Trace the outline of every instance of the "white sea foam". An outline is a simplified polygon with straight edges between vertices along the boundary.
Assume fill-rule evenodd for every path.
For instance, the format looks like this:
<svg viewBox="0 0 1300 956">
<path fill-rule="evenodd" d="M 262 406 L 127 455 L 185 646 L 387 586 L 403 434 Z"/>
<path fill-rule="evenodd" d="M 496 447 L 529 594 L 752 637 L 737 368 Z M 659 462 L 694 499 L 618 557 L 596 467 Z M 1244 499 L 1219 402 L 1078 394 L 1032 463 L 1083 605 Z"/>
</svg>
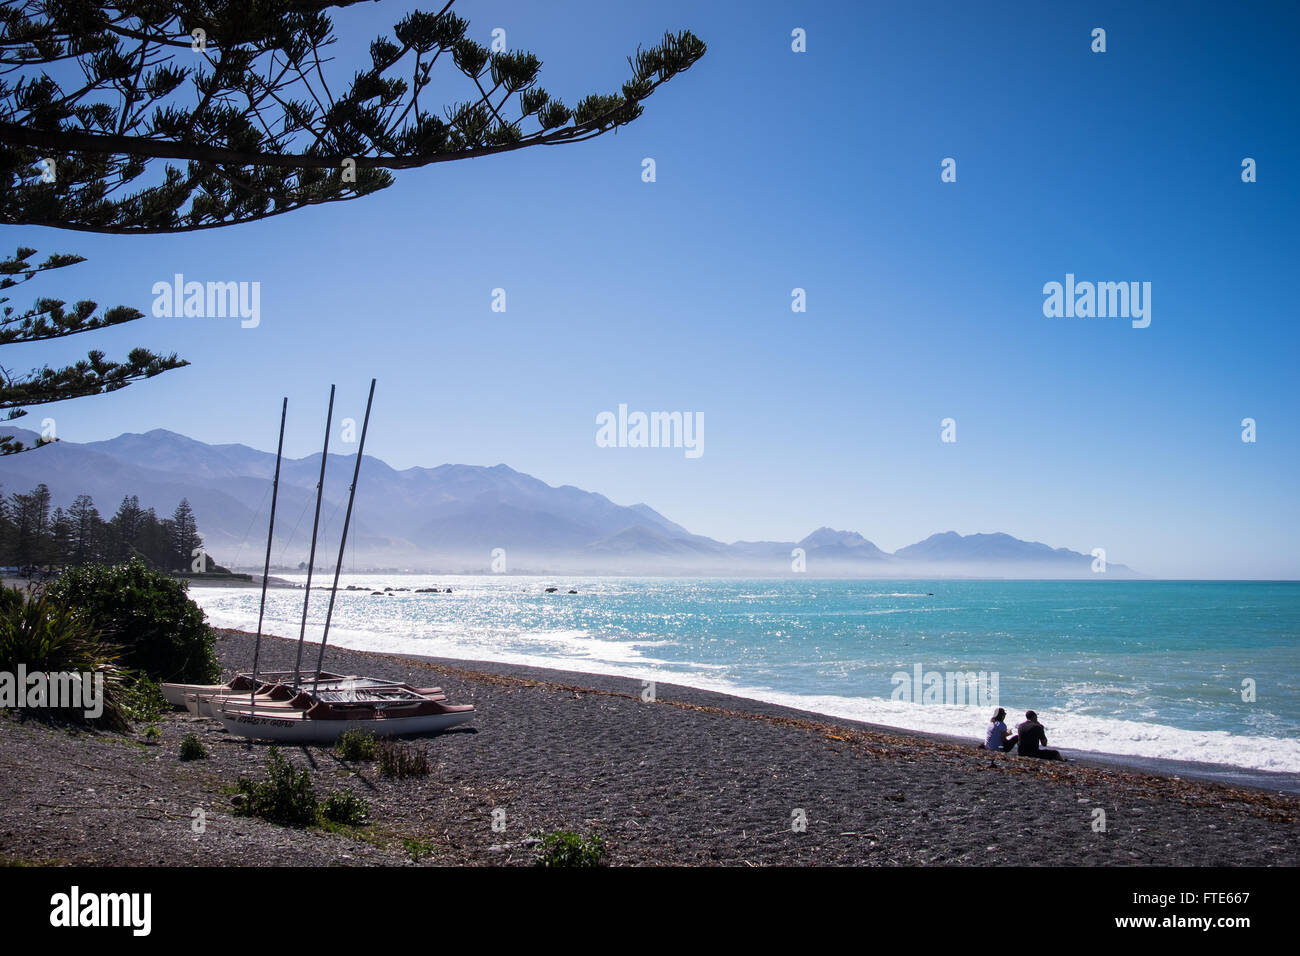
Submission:
<svg viewBox="0 0 1300 956">
<path fill-rule="evenodd" d="M 1127 721 L 1040 709 L 1039 720 L 1047 727 L 1051 747 L 1166 760 L 1180 760 L 1219 764 L 1275 772 L 1300 772 L 1300 740 L 1232 735 L 1222 731 L 1192 731 L 1149 722 Z M 964 706 L 934 706 L 875 699 L 785 694 L 761 688 L 712 688 L 743 696 L 827 715 L 907 729 L 980 739 L 989 717 L 983 708 Z M 1010 722 L 1013 726 L 1018 715 L 1012 715 Z"/>
</svg>

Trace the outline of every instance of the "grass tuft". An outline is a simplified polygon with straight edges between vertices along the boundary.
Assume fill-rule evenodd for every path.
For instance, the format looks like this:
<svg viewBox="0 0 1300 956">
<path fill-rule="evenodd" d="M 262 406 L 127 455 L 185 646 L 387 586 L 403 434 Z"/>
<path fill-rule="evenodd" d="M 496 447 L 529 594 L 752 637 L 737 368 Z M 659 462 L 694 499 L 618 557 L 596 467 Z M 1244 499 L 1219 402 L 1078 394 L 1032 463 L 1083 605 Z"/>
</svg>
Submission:
<svg viewBox="0 0 1300 956">
<path fill-rule="evenodd" d="M 428 775 L 430 771 L 427 750 L 422 747 L 417 747 L 391 740 L 382 740 L 377 747 L 377 756 L 380 772 L 384 777 L 399 778 Z"/>
<path fill-rule="evenodd" d="M 369 732 L 360 730 L 350 730 L 344 732 L 336 744 L 335 749 L 336 754 L 343 760 L 351 762 L 364 761 L 371 761 L 376 758 L 377 742 L 373 734 Z"/>
</svg>

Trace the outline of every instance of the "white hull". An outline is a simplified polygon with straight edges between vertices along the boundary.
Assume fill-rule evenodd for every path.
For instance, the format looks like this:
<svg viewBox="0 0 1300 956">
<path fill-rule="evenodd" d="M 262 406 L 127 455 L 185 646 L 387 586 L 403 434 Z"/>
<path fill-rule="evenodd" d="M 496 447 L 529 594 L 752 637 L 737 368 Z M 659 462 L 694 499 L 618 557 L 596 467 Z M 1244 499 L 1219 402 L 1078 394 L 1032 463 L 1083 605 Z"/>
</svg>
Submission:
<svg viewBox="0 0 1300 956">
<path fill-rule="evenodd" d="M 185 707 L 194 716 L 219 719 L 223 712 L 263 712 L 284 710 L 293 715 L 301 713 L 303 708 L 295 708 L 287 701 L 271 701 L 263 696 L 254 697 L 250 702 L 250 696 L 247 692 L 224 695 L 212 695 L 192 694 L 186 696 Z M 440 692 L 440 688 L 433 688 L 437 692 L 424 695 L 431 700 L 442 702 L 447 700 L 446 696 Z"/>
<path fill-rule="evenodd" d="M 425 734 L 441 731 L 467 722 L 475 716 L 474 711 L 401 717 L 357 719 L 309 719 L 301 716 L 283 717 L 267 714 L 253 714 L 224 711 L 217 714 L 227 732 L 245 737 L 288 743 L 333 743 L 345 732 L 355 730 L 372 733 L 378 736 L 399 736 Z"/>
<path fill-rule="evenodd" d="M 249 691 L 232 691 L 228 687 L 215 692 L 188 693 L 184 695 L 183 705 L 191 715 L 209 718 L 219 718 L 223 710 L 270 710 L 291 709 L 288 700 L 272 700 L 262 692 L 252 696 Z M 448 700 L 440 687 L 418 689 L 414 691 L 427 699 L 441 702 Z"/>
<path fill-rule="evenodd" d="M 185 706 L 190 715 L 209 718 L 219 718 L 222 706 L 237 706 L 241 704 L 248 709 L 250 696 L 247 692 L 240 694 L 232 694 L 227 691 L 225 695 L 219 694 L 215 695 L 193 694 L 186 695 Z M 265 702 L 266 698 L 256 698 L 259 707 Z"/>
<path fill-rule="evenodd" d="M 160 685 L 163 696 L 173 707 L 189 709 L 191 713 L 195 713 L 188 698 L 193 695 L 201 696 L 249 694 L 249 690 L 235 690 L 229 681 L 221 684 L 199 684 L 165 683 Z M 272 672 L 258 677 L 261 683 L 272 683 L 280 681 L 287 676 L 287 672 Z M 304 674 L 303 680 L 316 679 L 321 681 L 342 679 L 341 675 L 321 672 L 318 678 L 310 678 Z M 212 716 L 207 713 L 202 716 Z M 241 679 L 246 675 L 240 675 Z"/>
<path fill-rule="evenodd" d="M 186 695 L 202 694 L 233 693 L 228 684 L 207 685 L 189 684 L 163 683 L 161 687 L 161 691 L 166 700 L 175 708 L 187 707 Z"/>
</svg>

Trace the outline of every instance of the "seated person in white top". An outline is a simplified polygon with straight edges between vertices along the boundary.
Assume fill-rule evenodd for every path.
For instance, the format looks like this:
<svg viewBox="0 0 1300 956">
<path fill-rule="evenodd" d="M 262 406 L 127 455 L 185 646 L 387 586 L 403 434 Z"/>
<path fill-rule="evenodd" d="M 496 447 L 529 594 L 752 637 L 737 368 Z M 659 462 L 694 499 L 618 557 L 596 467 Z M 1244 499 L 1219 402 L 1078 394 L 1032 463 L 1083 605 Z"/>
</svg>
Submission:
<svg viewBox="0 0 1300 956">
<path fill-rule="evenodd" d="M 1015 746 L 1018 740 L 1018 735 L 1009 735 L 1008 729 L 1004 721 L 1006 714 L 1005 710 L 999 707 L 992 717 L 986 732 L 986 739 L 983 747 L 988 750 L 1008 752 Z"/>
</svg>

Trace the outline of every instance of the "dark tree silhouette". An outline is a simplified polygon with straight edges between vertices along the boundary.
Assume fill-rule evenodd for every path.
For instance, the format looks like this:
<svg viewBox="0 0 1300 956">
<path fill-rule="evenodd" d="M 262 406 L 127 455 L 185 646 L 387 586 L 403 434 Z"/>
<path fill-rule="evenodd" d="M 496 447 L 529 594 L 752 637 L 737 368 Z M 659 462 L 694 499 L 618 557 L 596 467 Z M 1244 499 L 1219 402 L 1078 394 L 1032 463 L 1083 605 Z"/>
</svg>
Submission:
<svg viewBox="0 0 1300 956">
<path fill-rule="evenodd" d="M 369 45 L 370 65 L 350 78 L 327 77 L 325 50 L 336 40 L 327 10 L 351 6 L 356 1 L 267 3 L 248 0 L 167 3 L 6 2 L 0 10 L 0 177 L 0 221 L 108 233 L 167 233 L 216 227 L 278 215 L 304 206 L 357 198 L 392 184 L 391 171 L 533 147 L 584 141 L 632 122 L 656 89 L 705 55 L 705 44 L 688 31 L 665 34 L 661 42 L 628 58 L 632 74 L 617 93 L 585 95 L 573 109 L 538 86 L 541 61 L 529 51 L 491 51 L 468 37 L 469 23 L 445 6 L 436 13 L 413 11 Z M 452 67 L 468 97 L 435 113 L 426 90 L 439 63 Z"/>
<path fill-rule="evenodd" d="M 174 570 L 189 570 L 193 565 L 196 549 L 202 548 L 202 540 L 198 532 L 196 520 L 193 510 L 187 499 L 183 498 L 175 510 L 170 521 L 171 548 L 175 558 Z M 203 564 L 206 571 L 207 560 L 205 555 Z"/>
<path fill-rule="evenodd" d="M 47 563 L 52 548 L 49 538 L 51 493 L 43 482 L 29 494 L 14 493 L 10 498 L 9 515 L 13 528 L 11 560 L 21 567 L 33 567 Z"/>
<path fill-rule="evenodd" d="M 146 521 L 146 511 L 140 507 L 138 496 L 131 495 L 124 497 L 117 511 L 108 523 L 110 557 L 115 562 L 125 561 L 136 555 L 139 549 L 141 528 Z"/>
<path fill-rule="evenodd" d="M 83 565 L 99 559 L 103 543 L 102 519 L 90 496 L 83 494 L 77 496 L 68 511 L 72 532 L 68 553 L 68 563 L 77 566 Z"/>
<path fill-rule="evenodd" d="M 0 566 L 16 565 L 28 577 L 47 577 L 68 568 L 100 563 L 112 564 L 139 559 L 151 568 L 169 572 L 191 573 L 194 549 L 202 546 L 195 513 L 184 498 L 171 518 L 159 519 L 153 508 L 141 508 L 137 495 L 126 496 L 111 520 L 104 521 L 90 496 L 79 494 L 68 509 L 56 508 L 51 512 L 52 496 L 48 486 L 41 484 L 31 492 L 0 497 Z M 204 571 L 227 573 L 211 556 L 206 556 Z"/>
<path fill-rule="evenodd" d="M 138 380 L 189 364 L 175 355 L 161 356 L 139 347 L 130 352 L 125 362 L 108 361 L 102 351 L 92 350 L 84 361 L 62 368 L 43 367 L 19 375 L 0 364 L 0 419 L 8 422 L 27 414 L 25 406 L 49 403 L 118 390 Z M 70 310 L 63 299 L 39 298 L 31 309 L 19 312 L 9 305 L 9 297 L 0 293 L 0 345 L 51 339 L 100 329 L 141 318 L 141 311 L 121 306 L 99 312 L 95 301 L 78 301 Z M 39 263 L 32 263 L 33 249 L 20 247 L 13 258 L 0 260 L 0 292 L 28 281 L 39 274 L 85 261 L 81 256 L 54 255 Z M 0 435 L 0 455 L 29 450 L 11 435 Z"/>
</svg>

